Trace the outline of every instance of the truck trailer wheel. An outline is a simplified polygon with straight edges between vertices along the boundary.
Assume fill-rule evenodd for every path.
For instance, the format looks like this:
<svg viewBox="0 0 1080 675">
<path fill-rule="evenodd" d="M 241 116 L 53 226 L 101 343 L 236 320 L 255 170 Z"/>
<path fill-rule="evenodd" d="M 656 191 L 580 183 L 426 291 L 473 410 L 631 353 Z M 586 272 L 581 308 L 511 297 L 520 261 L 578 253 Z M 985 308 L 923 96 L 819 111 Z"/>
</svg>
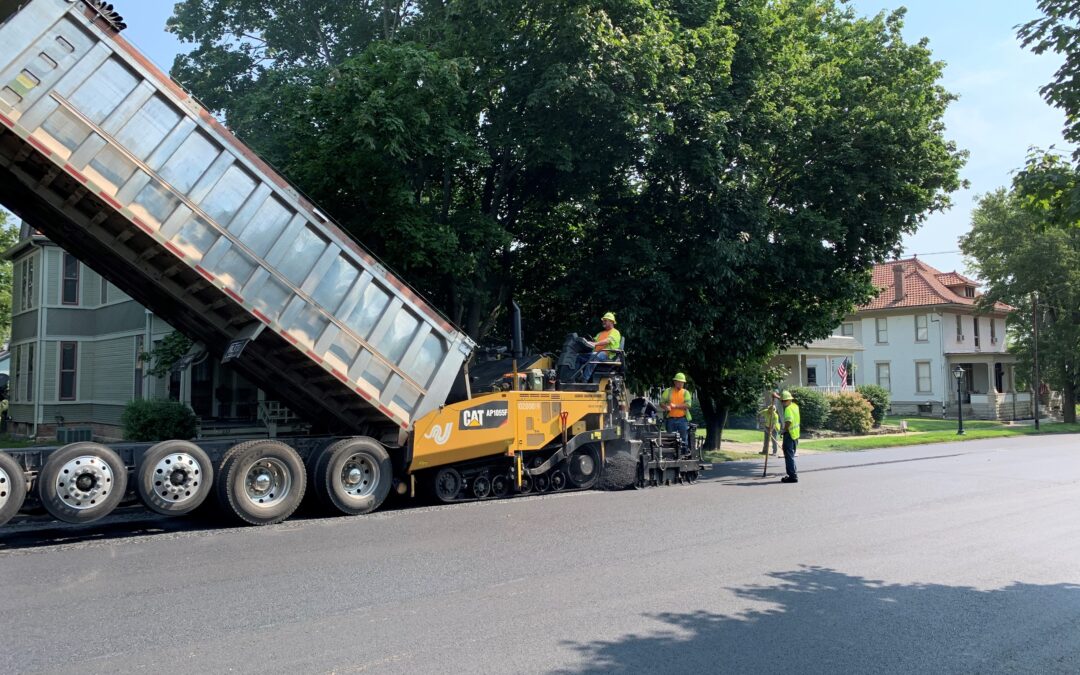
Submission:
<svg viewBox="0 0 1080 675">
<path fill-rule="evenodd" d="M 164 515 L 179 515 L 189 513 L 203 502 L 213 487 L 213 471 L 210 459 L 202 449 L 191 442 L 180 440 L 168 440 L 157 444 L 147 450 L 137 462 L 137 488 L 142 501 L 149 509 Z"/>
<path fill-rule="evenodd" d="M 7 522 L 21 509 L 26 497 L 26 482 L 22 467 L 10 456 L 5 453 L 0 453 L 0 527 Z"/>
<path fill-rule="evenodd" d="M 59 520 L 71 523 L 86 523 L 95 521 L 109 514 L 119 503 L 124 496 L 127 484 L 127 469 L 118 455 L 110 449 L 100 444 L 88 442 L 78 442 L 62 447 L 49 455 L 37 478 L 38 493 L 43 505 L 49 513 Z"/>
<path fill-rule="evenodd" d="M 220 504 L 245 523 L 255 525 L 267 525 L 280 522 L 290 516 L 300 504 L 306 487 L 306 478 L 303 463 L 295 450 L 281 441 L 261 440 L 245 444 L 236 452 L 229 450 L 219 469 L 216 481 L 216 489 Z"/>
<path fill-rule="evenodd" d="M 372 438 L 357 437 L 339 441 L 322 450 L 314 464 L 311 473 L 311 480 L 317 496 L 322 503 L 347 515 L 362 515 L 377 509 L 387 497 L 393 482 L 393 469 L 389 455 L 383 446 Z"/>
</svg>

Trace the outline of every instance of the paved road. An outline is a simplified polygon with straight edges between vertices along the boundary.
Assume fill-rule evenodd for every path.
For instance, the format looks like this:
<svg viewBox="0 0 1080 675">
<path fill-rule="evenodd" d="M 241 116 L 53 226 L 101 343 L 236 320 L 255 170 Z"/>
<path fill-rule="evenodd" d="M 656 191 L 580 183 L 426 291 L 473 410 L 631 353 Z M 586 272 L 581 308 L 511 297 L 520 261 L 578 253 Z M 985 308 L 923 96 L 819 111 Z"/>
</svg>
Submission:
<svg viewBox="0 0 1080 675">
<path fill-rule="evenodd" d="M 804 457 L 801 484 L 790 486 L 760 479 L 760 463 L 725 464 L 696 486 L 618 493 L 583 493 L 455 506 L 391 511 L 360 518 L 300 519 L 264 529 L 216 529 L 208 521 L 120 523 L 77 536 L 32 526 L 0 538 L 0 672 L 493 672 L 869 672 L 1076 673 L 1080 668 L 1080 435 L 987 441 Z"/>
</svg>

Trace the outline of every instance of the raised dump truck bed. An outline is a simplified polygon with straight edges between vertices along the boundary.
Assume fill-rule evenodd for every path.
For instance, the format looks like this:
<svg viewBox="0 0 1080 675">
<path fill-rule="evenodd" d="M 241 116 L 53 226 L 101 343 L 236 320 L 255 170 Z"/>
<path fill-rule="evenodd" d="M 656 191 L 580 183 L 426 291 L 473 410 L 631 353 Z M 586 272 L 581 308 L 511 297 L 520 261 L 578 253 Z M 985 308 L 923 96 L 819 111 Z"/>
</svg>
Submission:
<svg viewBox="0 0 1080 675">
<path fill-rule="evenodd" d="M 93 2 L 34 0 L 28 3 L 0 2 L 0 160 L 0 201 L 121 289 L 220 356 L 228 354 L 249 380 L 272 392 L 324 432 L 372 436 L 390 444 L 403 442 L 414 420 L 442 404 L 474 344 L 304 198 L 188 95 L 119 36 L 119 19 Z"/>
</svg>

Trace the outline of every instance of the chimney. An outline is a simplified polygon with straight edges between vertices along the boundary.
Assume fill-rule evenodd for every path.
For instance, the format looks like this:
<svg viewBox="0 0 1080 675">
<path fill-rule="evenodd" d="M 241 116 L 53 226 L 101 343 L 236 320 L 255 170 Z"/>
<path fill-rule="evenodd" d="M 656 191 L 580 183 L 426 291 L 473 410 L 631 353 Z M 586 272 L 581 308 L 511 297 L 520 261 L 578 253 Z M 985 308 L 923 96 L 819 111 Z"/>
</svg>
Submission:
<svg viewBox="0 0 1080 675">
<path fill-rule="evenodd" d="M 898 264 L 893 267 L 894 275 L 895 302 L 899 302 L 904 299 L 904 267 Z"/>
</svg>

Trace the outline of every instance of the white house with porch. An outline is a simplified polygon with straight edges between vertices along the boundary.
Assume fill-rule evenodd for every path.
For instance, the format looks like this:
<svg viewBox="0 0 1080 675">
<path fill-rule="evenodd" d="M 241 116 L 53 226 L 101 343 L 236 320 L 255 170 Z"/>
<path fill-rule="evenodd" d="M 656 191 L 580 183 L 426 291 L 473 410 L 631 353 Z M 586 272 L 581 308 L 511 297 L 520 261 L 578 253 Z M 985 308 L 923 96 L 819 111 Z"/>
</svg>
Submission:
<svg viewBox="0 0 1080 675">
<path fill-rule="evenodd" d="M 783 388 L 800 387 L 809 387 L 827 393 L 836 393 L 856 383 L 856 354 L 863 351 L 863 346 L 852 335 L 840 335 L 838 330 L 838 334 L 800 346 L 786 350 L 774 359 L 772 365 L 784 365 L 788 372 L 783 384 Z M 841 379 L 840 370 L 841 364 L 846 364 L 843 370 L 845 377 Z"/>
<path fill-rule="evenodd" d="M 955 272 L 943 273 L 915 258 L 875 266 L 872 283 L 881 290 L 877 297 L 845 320 L 836 333 L 855 339 L 863 348 L 854 352 L 857 384 L 877 383 L 891 392 L 893 414 L 956 416 L 958 387 L 965 417 L 985 419 L 1019 419 L 1032 417 L 1031 394 L 1016 391 L 1014 372 L 1016 358 L 1006 350 L 1006 320 L 1013 308 L 1000 302 L 983 311 L 977 311 L 977 282 Z M 958 366 L 963 374 L 959 384 L 953 373 Z"/>
</svg>

